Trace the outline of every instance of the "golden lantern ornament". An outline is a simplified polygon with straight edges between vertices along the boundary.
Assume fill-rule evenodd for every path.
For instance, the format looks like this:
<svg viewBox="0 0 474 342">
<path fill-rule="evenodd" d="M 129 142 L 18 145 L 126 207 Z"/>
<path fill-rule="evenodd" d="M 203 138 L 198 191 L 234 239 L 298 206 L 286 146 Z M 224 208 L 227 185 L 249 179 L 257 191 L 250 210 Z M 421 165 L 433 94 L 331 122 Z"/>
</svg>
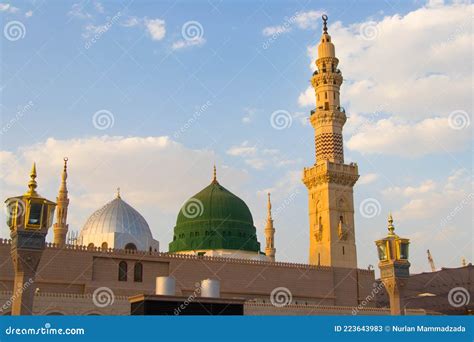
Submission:
<svg viewBox="0 0 474 342">
<path fill-rule="evenodd" d="M 37 185 L 36 179 L 37 175 L 36 170 L 36 165 L 34 162 L 30 175 L 30 180 L 28 184 L 28 191 L 23 195 L 9 198 L 5 201 L 7 209 L 7 223 L 10 229 L 10 235 L 12 240 L 11 249 L 11 255 L 13 263 L 15 275 L 13 293 L 17 294 L 13 298 L 12 311 L 12 315 L 31 315 L 33 309 L 34 291 L 35 287 L 33 285 L 40 260 L 45 247 L 45 241 L 48 229 L 52 224 L 56 203 L 40 196 L 36 191 Z"/>
</svg>

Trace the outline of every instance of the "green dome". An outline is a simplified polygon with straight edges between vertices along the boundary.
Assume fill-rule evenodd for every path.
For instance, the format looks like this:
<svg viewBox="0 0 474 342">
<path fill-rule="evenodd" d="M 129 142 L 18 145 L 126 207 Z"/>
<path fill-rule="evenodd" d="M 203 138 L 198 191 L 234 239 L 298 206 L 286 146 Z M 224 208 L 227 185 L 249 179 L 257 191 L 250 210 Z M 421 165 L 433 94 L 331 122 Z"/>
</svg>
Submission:
<svg viewBox="0 0 474 342">
<path fill-rule="evenodd" d="M 257 240 L 256 231 L 251 213 L 245 202 L 226 189 L 215 180 L 211 184 L 195 195 L 185 203 L 178 214 L 173 240 L 169 245 L 169 252 L 224 249 L 260 252 L 260 244 Z"/>
</svg>

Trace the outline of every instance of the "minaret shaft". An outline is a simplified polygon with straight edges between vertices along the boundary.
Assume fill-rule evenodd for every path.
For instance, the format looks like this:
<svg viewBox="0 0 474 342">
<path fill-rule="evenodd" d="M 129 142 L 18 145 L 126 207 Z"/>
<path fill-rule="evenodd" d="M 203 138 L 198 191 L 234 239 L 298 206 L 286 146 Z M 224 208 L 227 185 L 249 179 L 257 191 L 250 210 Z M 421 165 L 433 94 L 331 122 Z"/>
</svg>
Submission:
<svg viewBox="0 0 474 342">
<path fill-rule="evenodd" d="M 310 238 L 309 264 L 353 268 L 357 267 L 354 227 L 354 216 L 353 187 L 359 176 L 356 163 L 344 164 L 343 142 L 342 131 L 346 118 L 345 110 L 340 106 L 340 87 L 343 81 L 342 75 L 338 68 L 339 61 L 336 57 L 335 48 L 327 31 L 326 21 L 328 17 L 323 17 L 324 23 L 324 29 L 318 49 L 318 57 L 315 63 L 317 68 L 312 77 L 311 82 L 314 88 L 316 97 L 316 108 L 311 113 L 310 121 L 314 129 L 315 137 L 316 163 L 312 168 L 304 168 L 303 181 L 308 189 L 309 203 Z"/>
<path fill-rule="evenodd" d="M 68 206 L 69 202 L 67 186 L 67 163 L 68 159 L 64 157 L 64 166 L 61 178 L 61 183 L 58 194 L 57 201 L 56 222 L 53 227 L 54 235 L 54 243 L 63 246 L 66 242 L 66 238 L 68 230 L 67 218 Z"/>
<path fill-rule="evenodd" d="M 274 238 L 275 230 L 273 225 L 273 221 L 271 211 L 272 205 L 271 207 L 270 193 L 268 193 L 267 212 L 267 220 L 265 230 L 266 243 L 265 254 L 271 261 L 275 261 L 275 257 L 276 251 L 274 243 Z"/>
</svg>

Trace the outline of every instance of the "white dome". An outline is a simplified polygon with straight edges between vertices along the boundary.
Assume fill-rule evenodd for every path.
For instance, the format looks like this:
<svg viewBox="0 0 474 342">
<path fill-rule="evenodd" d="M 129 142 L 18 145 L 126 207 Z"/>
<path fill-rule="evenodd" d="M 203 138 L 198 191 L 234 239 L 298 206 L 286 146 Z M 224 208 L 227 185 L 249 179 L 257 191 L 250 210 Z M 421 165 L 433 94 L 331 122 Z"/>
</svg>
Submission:
<svg viewBox="0 0 474 342">
<path fill-rule="evenodd" d="M 116 198 L 92 214 L 88 219 L 80 232 L 79 241 L 82 245 L 92 245 L 96 247 L 115 248 L 122 249 L 126 247 L 135 248 L 139 250 L 158 250 L 158 241 L 154 240 L 148 224 L 142 215 L 118 196 Z"/>
</svg>

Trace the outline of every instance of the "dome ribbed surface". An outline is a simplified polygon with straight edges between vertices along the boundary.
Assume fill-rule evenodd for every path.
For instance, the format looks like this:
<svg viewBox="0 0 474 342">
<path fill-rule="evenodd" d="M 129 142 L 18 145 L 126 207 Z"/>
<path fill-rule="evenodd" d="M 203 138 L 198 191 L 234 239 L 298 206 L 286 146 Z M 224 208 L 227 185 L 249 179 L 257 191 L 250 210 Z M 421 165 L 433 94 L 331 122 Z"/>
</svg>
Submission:
<svg viewBox="0 0 474 342">
<path fill-rule="evenodd" d="M 152 235 L 148 224 L 141 214 L 119 197 L 117 197 L 92 214 L 88 219 L 82 229 L 80 234 L 90 234 L 123 233 L 127 233 L 137 238 L 148 238 L 152 239 Z"/>
<path fill-rule="evenodd" d="M 260 246 L 256 236 L 256 230 L 250 210 L 244 201 L 220 185 L 216 180 L 187 201 L 180 210 L 174 230 L 173 240 L 169 245 L 169 252 L 200 250 L 225 249 L 260 252 Z"/>
</svg>

